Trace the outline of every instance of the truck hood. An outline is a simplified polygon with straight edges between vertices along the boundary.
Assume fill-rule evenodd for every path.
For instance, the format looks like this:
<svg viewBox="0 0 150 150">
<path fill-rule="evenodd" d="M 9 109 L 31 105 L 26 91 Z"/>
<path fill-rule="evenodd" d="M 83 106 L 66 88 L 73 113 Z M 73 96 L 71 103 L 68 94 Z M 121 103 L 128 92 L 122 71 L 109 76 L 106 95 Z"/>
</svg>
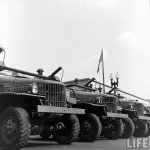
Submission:
<svg viewBox="0 0 150 150">
<path fill-rule="evenodd" d="M 107 97 L 111 97 L 115 98 L 116 97 L 111 95 L 105 94 L 104 94 L 97 92 L 90 92 L 82 91 L 78 91 L 74 90 L 76 98 L 77 97 L 84 98 L 88 98 L 86 97 L 90 98 L 94 98 L 102 96 Z"/>
<path fill-rule="evenodd" d="M 61 82 L 50 80 L 41 79 L 37 78 L 29 79 L 31 78 L 24 78 L 16 77 L 8 76 L 0 75 L 0 83 L 2 84 L 6 83 L 13 84 L 30 84 L 35 82 L 42 83 L 46 83 L 57 84 L 65 86 L 66 85 Z"/>
</svg>

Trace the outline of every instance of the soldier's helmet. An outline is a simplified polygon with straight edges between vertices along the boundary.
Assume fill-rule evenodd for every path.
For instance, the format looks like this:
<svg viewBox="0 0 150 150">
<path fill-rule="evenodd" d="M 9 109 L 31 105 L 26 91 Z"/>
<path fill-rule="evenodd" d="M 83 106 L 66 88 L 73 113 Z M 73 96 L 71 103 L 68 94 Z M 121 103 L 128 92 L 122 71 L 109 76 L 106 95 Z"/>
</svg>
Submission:
<svg viewBox="0 0 150 150">
<path fill-rule="evenodd" d="M 41 68 L 40 67 L 37 71 L 39 75 L 43 75 L 44 70 Z"/>
<path fill-rule="evenodd" d="M 74 80 L 75 84 L 79 84 L 79 79 L 77 78 Z"/>
</svg>

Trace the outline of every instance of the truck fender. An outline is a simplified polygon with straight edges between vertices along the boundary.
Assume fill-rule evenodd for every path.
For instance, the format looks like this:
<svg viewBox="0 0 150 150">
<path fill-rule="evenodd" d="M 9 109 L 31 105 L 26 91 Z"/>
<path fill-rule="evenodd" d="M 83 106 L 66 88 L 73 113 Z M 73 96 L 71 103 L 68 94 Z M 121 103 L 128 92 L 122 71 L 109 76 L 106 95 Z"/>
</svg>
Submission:
<svg viewBox="0 0 150 150">
<path fill-rule="evenodd" d="M 89 103 L 76 103 L 78 104 L 73 104 L 72 107 L 75 108 L 80 108 L 85 109 L 85 113 L 92 113 L 97 115 L 98 116 L 102 116 L 107 114 L 107 107 L 105 105 L 101 105 Z"/>
<path fill-rule="evenodd" d="M 17 93 L 3 92 L 5 93 L 1 93 L 0 96 L 0 113 L 8 107 L 21 107 L 27 110 L 28 111 L 32 111 L 30 110 L 34 111 L 35 110 L 36 112 L 37 108 L 37 105 L 41 105 L 42 104 L 42 100 L 44 100 L 44 97 L 42 96 L 35 95 L 31 94 L 21 93 Z"/>
</svg>

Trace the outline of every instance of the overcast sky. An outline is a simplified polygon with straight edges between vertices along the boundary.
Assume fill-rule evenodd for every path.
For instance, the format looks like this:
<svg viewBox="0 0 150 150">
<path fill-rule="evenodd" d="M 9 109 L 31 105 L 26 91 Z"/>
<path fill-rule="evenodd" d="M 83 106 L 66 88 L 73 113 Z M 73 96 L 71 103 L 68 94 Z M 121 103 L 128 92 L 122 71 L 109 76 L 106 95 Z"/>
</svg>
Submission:
<svg viewBox="0 0 150 150">
<path fill-rule="evenodd" d="M 120 87 L 121 89 L 146 99 L 150 98 L 150 9 L 149 0 L 12 0 L 0 0 L 0 45 L 6 49 L 6 58 L 5 63 L 7 66 L 25 70 L 27 71 L 34 72 L 40 67 L 45 70 L 45 75 L 48 75 L 58 67 L 61 66 L 64 68 L 64 74 L 63 81 L 70 80 L 77 78 L 95 77 L 100 81 L 102 81 L 102 70 L 97 74 L 97 68 L 99 56 L 103 47 L 104 51 L 105 79 L 106 84 L 110 84 L 110 74 L 113 73 L 114 75 L 118 72 L 120 79 Z"/>
</svg>

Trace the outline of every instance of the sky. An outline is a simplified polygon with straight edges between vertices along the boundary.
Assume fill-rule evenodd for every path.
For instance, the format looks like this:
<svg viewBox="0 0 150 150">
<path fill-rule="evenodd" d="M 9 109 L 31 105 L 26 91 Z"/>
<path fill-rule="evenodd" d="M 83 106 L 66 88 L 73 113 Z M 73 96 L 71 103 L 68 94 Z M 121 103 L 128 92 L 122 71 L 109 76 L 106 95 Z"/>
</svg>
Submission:
<svg viewBox="0 0 150 150">
<path fill-rule="evenodd" d="M 106 84 L 110 85 L 110 76 L 111 72 L 115 76 L 118 71 L 119 77 L 119 88 L 125 91 L 146 99 L 150 99 L 150 20 L 150 4 L 149 0 L 12 0 L 0 0 L 0 44 L 6 51 L 5 65 L 11 67 L 28 71 L 35 72 L 39 68 L 44 68 L 44 75 L 50 75 L 57 67 L 62 66 L 64 70 L 63 82 L 77 78 L 90 78 L 95 77 L 97 80 L 102 81 L 102 67 L 99 72 L 97 75 L 97 69 L 99 57 L 101 53 L 101 49 L 104 49 L 104 58 L 105 80 Z"/>
</svg>

